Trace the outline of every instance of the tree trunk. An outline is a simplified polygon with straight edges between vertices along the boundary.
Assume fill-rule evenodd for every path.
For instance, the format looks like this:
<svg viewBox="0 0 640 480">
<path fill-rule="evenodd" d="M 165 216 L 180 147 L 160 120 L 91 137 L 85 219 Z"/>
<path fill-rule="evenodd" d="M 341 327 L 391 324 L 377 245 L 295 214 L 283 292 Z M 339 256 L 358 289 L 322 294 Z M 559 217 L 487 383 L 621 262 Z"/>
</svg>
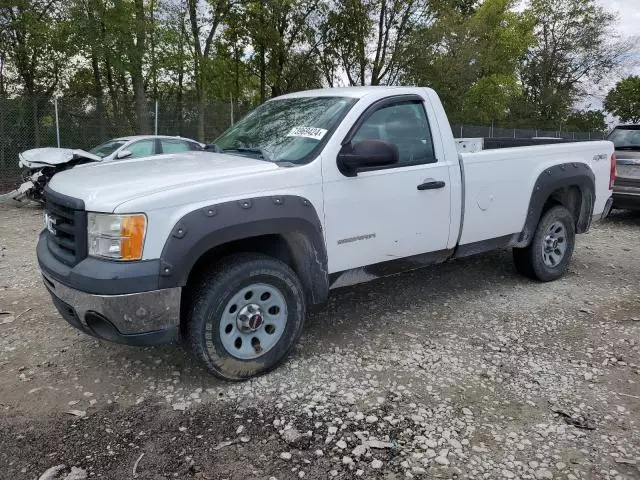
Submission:
<svg viewBox="0 0 640 480">
<path fill-rule="evenodd" d="M 178 135 L 183 136 L 184 120 L 183 92 L 184 74 L 184 39 L 186 38 L 186 34 L 184 20 L 184 18 L 181 14 L 180 19 L 180 34 L 179 51 L 180 59 L 178 75 L 178 87 L 176 97 L 176 102 L 178 121 Z"/>
<path fill-rule="evenodd" d="M 136 44 L 132 48 L 131 75 L 136 113 L 138 134 L 147 134 L 150 130 L 145 92 L 143 69 L 143 60 L 146 42 L 146 23 L 144 7 L 144 0 L 135 0 L 135 32 Z"/>
<path fill-rule="evenodd" d="M 265 47 L 262 42 L 259 47 L 259 59 L 260 63 L 259 67 L 260 79 L 260 102 L 263 103 L 266 101 L 266 66 L 265 51 Z"/>
<path fill-rule="evenodd" d="M 259 55 L 260 91 L 260 102 L 263 103 L 266 101 L 266 50 L 264 34 L 264 25 L 265 21 L 264 14 L 264 5 L 260 2 L 260 8 L 259 23 L 262 29 L 260 41 L 259 44 Z"/>
<path fill-rule="evenodd" d="M 40 135 L 39 122 L 38 103 L 38 99 L 36 94 L 31 93 L 32 112 L 33 132 L 33 139 L 35 148 L 40 147 Z"/>
<path fill-rule="evenodd" d="M 203 78 L 203 55 L 200 40 L 200 30 L 197 17 L 197 0 L 188 0 L 188 9 L 191 28 L 192 40 L 194 55 L 194 71 L 193 73 L 195 81 L 196 100 L 198 112 L 197 137 L 198 141 L 204 141 L 204 109 L 203 88 L 202 84 Z"/>
<path fill-rule="evenodd" d="M 96 112 L 98 117 L 100 142 L 105 141 L 107 136 L 106 125 L 107 116 L 104 101 L 104 93 L 102 87 L 99 64 L 97 56 L 93 51 L 91 57 L 94 85 L 94 95 L 96 99 Z"/>
</svg>

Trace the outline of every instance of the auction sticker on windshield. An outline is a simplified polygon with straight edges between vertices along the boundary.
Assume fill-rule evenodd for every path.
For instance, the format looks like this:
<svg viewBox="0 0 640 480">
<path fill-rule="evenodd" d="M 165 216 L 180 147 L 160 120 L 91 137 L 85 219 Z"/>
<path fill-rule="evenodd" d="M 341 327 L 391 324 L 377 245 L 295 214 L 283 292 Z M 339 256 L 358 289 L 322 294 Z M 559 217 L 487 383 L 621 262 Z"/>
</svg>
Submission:
<svg viewBox="0 0 640 480">
<path fill-rule="evenodd" d="M 317 140 L 321 140 L 327 132 L 328 130 L 320 128 L 312 127 L 297 126 L 292 128 L 286 136 L 289 137 L 300 137 L 311 138 Z"/>
</svg>

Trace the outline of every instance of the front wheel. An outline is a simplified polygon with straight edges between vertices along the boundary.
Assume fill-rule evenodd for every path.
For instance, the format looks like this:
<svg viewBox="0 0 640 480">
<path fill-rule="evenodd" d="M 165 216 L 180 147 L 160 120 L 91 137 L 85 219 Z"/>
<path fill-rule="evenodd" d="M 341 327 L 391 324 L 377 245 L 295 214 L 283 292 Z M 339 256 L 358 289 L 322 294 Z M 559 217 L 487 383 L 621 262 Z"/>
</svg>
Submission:
<svg viewBox="0 0 640 480">
<path fill-rule="evenodd" d="M 227 380 L 241 380 L 270 371 L 285 359 L 299 338 L 304 322 L 306 311 L 305 296 L 299 279 L 290 267 L 277 259 L 259 254 L 244 253 L 232 255 L 222 260 L 210 274 L 201 279 L 195 289 L 188 312 L 187 323 L 187 342 L 195 355 L 212 374 Z"/>
<path fill-rule="evenodd" d="M 565 274 L 571 259 L 575 243 L 575 220 L 569 211 L 564 206 L 555 206 L 544 213 L 536 229 L 534 237 L 530 245 L 524 248 L 513 248 L 514 263 L 518 272 L 530 278 L 545 282 L 556 280 Z"/>
</svg>

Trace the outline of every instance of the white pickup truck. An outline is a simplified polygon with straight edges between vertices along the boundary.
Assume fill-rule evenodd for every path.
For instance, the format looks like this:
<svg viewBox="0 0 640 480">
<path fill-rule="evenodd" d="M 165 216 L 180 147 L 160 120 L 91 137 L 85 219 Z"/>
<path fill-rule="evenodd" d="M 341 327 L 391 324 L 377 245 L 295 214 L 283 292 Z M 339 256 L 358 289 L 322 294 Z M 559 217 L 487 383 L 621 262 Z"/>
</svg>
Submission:
<svg viewBox="0 0 640 480">
<path fill-rule="evenodd" d="M 301 333 L 308 307 L 326 302 L 330 289 L 493 249 L 512 247 L 516 270 L 533 279 L 550 282 L 564 275 L 573 252 L 576 234 L 587 232 L 593 219 L 608 215 L 615 172 L 614 145 L 609 141 L 532 146 L 460 153 L 437 93 L 427 88 L 365 87 L 300 92 L 269 100 L 217 139 L 215 152 L 187 152 L 70 170 L 55 175 L 46 190 L 45 227 L 38 241 L 37 254 L 45 283 L 59 312 L 73 326 L 95 337 L 128 344 L 149 345 L 183 339 L 210 372 L 225 379 L 240 380 L 271 370 L 286 357 Z"/>
</svg>

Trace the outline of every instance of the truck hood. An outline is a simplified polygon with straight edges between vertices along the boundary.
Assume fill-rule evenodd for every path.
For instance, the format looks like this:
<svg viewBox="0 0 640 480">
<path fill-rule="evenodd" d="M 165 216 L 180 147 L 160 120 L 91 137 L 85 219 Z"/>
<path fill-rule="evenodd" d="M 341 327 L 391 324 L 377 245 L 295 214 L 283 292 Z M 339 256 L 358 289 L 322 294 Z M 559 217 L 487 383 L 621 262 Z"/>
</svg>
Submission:
<svg viewBox="0 0 640 480">
<path fill-rule="evenodd" d="M 56 174 L 49 183 L 49 188 L 59 193 L 83 200 L 88 211 L 111 212 L 120 204 L 143 196 L 196 184 L 252 174 L 278 169 L 278 165 L 266 161 L 231 155 L 206 152 L 186 152 L 178 154 L 157 155 L 143 159 L 126 160 L 89 165 L 84 168 L 71 169 Z"/>
<path fill-rule="evenodd" d="M 102 158 L 86 151 L 78 149 L 69 149 L 49 147 L 28 150 L 19 154 L 19 161 L 18 166 L 26 168 L 38 168 L 59 165 L 67 163 L 73 160 L 83 159 L 94 162 L 100 162 Z"/>
</svg>

